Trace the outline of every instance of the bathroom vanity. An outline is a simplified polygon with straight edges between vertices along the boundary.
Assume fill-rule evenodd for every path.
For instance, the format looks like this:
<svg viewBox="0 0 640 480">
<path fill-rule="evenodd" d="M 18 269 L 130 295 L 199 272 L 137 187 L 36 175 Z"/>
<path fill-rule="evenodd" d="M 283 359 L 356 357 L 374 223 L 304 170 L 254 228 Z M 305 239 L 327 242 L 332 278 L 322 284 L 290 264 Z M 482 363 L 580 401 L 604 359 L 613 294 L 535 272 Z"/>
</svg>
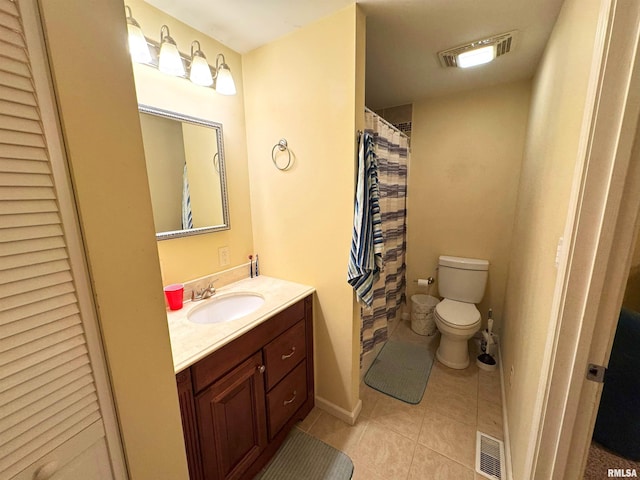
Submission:
<svg viewBox="0 0 640 480">
<path fill-rule="evenodd" d="M 312 299 L 311 290 L 294 293 L 296 283 L 284 282 L 293 298 L 286 302 L 284 307 L 267 292 L 265 306 L 245 318 L 217 325 L 189 325 L 188 314 L 169 313 L 169 322 L 174 352 L 181 347 L 173 344 L 175 334 L 184 345 L 189 329 L 202 341 L 207 330 L 217 331 L 221 329 L 228 335 L 214 341 L 213 350 L 193 358 L 189 365 L 178 370 L 176 375 L 188 463 L 191 480 L 236 479 L 252 479 L 273 456 L 295 423 L 305 418 L 314 404 Z M 251 286 L 252 292 L 269 283 L 268 291 L 275 292 L 276 279 L 247 280 L 239 288 Z M 278 294 L 287 297 L 279 288 Z M 174 354 L 174 362 L 181 357 Z"/>
</svg>

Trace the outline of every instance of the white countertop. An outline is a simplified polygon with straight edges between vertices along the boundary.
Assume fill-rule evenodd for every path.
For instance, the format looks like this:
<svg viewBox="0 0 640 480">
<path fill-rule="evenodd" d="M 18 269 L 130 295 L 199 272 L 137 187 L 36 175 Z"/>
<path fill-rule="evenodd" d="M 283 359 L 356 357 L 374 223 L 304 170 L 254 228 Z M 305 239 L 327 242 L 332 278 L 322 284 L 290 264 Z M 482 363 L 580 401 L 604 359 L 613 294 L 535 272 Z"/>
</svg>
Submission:
<svg viewBox="0 0 640 480">
<path fill-rule="evenodd" d="M 265 301 L 257 310 L 241 318 L 224 323 L 206 324 L 197 324 L 188 320 L 187 315 L 192 309 L 210 301 L 210 299 L 193 302 L 185 302 L 182 309 L 175 311 L 167 311 L 168 322 L 175 374 L 192 365 L 212 352 L 225 345 L 249 330 L 314 292 L 314 288 L 309 286 L 261 275 L 257 277 L 244 279 L 218 289 L 212 299 L 225 294 L 244 293 L 257 293 L 264 297 Z"/>
</svg>

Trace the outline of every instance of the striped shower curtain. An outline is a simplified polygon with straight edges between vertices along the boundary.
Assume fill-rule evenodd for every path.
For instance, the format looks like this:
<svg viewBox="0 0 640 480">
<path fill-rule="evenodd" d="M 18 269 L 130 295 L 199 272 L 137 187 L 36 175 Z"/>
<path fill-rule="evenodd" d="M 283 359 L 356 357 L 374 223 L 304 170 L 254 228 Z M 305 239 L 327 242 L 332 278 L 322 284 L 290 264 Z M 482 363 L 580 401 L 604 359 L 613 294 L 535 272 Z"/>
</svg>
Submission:
<svg viewBox="0 0 640 480">
<path fill-rule="evenodd" d="M 182 215 L 181 219 L 182 229 L 192 229 L 194 225 L 193 224 L 193 220 L 191 202 L 189 186 L 187 165 L 185 161 L 183 169 L 183 179 L 182 186 L 183 184 L 182 197 Z"/>
<path fill-rule="evenodd" d="M 396 319 L 401 312 L 401 306 L 405 299 L 405 278 L 407 173 L 409 153 L 407 137 L 385 123 L 378 115 L 367 110 L 365 114 L 366 132 L 373 134 L 374 152 L 376 157 L 378 170 L 379 202 L 382 221 L 382 234 L 384 242 L 383 265 L 378 278 L 373 286 L 373 301 L 371 306 L 361 305 L 361 356 L 374 348 L 376 344 L 387 341 L 387 321 Z"/>
</svg>

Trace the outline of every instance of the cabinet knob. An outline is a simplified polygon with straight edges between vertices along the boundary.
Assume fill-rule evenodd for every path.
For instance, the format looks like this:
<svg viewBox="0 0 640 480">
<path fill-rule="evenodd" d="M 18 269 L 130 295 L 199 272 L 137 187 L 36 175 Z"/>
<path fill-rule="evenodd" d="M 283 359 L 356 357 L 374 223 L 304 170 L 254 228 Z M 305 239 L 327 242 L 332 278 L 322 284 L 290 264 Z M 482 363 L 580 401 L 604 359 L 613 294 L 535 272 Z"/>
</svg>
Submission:
<svg viewBox="0 0 640 480">
<path fill-rule="evenodd" d="M 260 373 L 264 373 L 266 369 L 265 365 L 259 365 L 257 368 L 258 372 Z"/>
<path fill-rule="evenodd" d="M 53 476 L 57 471 L 58 467 L 58 463 L 56 461 L 52 461 L 45 464 L 38 468 L 34 474 L 33 479 L 36 480 L 47 480 L 53 477 Z"/>
</svg>

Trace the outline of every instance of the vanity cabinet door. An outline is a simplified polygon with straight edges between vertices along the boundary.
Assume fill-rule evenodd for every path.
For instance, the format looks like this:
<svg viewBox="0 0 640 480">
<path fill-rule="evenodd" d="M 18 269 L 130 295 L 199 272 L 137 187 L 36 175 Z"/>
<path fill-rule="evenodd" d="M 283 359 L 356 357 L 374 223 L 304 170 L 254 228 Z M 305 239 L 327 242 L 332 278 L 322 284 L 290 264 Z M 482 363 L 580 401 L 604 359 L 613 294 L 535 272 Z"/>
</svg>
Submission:
<svg viewBox="0 0 640 480">
<path fill-rule="evenodd" d="M 206 389 L 197 396 L 197 412 L 201 451 L 205 480 L 239 478 L 260 454 L 267 444 L 264 377 L 264 369 L 262 359 L 262 352 L 258 352 Z"/>
<path fill-rule="evenodd" d="M 190 480 L 203 480 L 202 464 L 200 456 L 200 448 L 198 432 L 198 427 L 196 419 L 195 404 L 195 399 L 193 393 L 191 373 L 190 369 L 186 369 L 176 375 L 180 408 L 188 467 L 190 476 Z"/>
</svg>

